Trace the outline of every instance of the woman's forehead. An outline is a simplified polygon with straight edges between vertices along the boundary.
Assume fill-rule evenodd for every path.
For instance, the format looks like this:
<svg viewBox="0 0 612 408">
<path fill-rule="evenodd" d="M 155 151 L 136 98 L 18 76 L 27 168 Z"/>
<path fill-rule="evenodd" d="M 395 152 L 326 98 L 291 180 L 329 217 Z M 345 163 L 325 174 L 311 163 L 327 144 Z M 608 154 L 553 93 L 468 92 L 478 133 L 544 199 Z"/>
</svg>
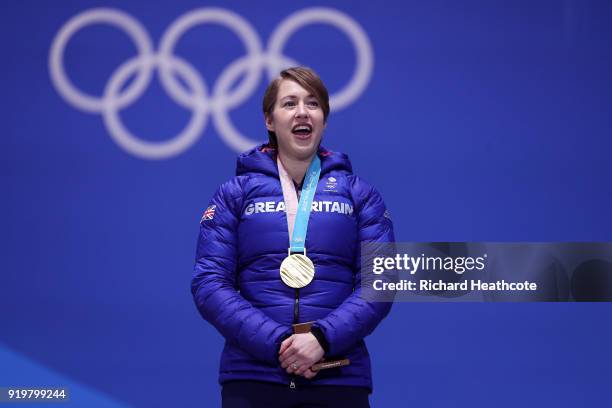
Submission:
<svg viewBox="0 0 612 408">
<path fill-rule="evenodd" d="M 283 79 L 279 86 L 278 95 L 278 99 L 289 97 L 303 97 L 314 96 L 310 92 L 301 86 L 301 85 L 294 81 L 286 79 Z"/>
</svg>

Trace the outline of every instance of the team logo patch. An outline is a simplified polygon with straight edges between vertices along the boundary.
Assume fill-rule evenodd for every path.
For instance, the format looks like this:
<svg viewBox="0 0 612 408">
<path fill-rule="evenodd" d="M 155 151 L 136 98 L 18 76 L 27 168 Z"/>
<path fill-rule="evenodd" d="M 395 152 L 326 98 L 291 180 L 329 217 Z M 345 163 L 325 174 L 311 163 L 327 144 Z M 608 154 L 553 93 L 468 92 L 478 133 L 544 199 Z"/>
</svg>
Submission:
<svg viewBox="0 0 612 408">
<path fill-rule="evenodd" d="M 216 205 L 212 205 L 208 207 L 204 212 L 200 222 L 202 222 L 206 220 L 211 220 L 214 218 L 216 207 Z"/>
<path fill-rule="evenodd" d="M 327 180 L 324 191 L 329 192 L 337 192 L 337 179 L 333 177 L 329 177 Z"/>
</svg>

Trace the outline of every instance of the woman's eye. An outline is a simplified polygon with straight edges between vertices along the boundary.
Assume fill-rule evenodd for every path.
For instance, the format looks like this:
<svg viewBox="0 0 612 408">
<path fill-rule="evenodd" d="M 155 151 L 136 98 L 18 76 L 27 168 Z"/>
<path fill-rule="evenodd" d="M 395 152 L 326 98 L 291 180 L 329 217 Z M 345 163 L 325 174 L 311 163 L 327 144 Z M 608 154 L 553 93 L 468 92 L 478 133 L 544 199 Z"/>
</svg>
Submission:
<svg viewBox="0 0 612 408">
<path fill-rule="evenodd" d="M 295 106 L 295 102 L 291 101 L 287 101 L 283 103 L 283 107 L 291 107 Z"/>
<path fill-rule="evenodd" d="M 308 101 L 308 106 L 313 107 L 319 107 L 319 103 L 316 101 L 310 101 L 309 103 Z"/>
</svg>

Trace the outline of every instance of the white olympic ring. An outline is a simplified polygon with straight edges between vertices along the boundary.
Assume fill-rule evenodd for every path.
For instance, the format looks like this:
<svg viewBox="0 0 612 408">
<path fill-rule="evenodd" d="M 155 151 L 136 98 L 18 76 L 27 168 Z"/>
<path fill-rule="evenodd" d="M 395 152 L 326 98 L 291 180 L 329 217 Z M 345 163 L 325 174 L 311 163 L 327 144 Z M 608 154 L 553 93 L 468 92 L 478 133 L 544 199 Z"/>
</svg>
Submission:
<svg viewBox="0 0 612 408">
<path fill-rule="evenodd" d="M 75 108 L 91 113 L 101 113 L 106 127 L 114 141 L 129 153 L 144 159 L 163 159 L 178 155 L 193 145 L 203 133 L 210 113 L 219 134 L 228 146 L 238 152 L 252 148 L 257 142 L 242 135 L 229 119 L 229 111 L 248 99 L 260 83 L 262 70 L 266 71 L 269 79 L 275 78 L 282 69 L 299 64 L 282 54 L 284 45 L 296 31 L 309 24 L 322 23 L 333 25 L 348 36 L 356 51 L 356 66 L 351 78 L 342 90 L 329 96 L 331 109 L 335 111 L 348 107 L 363 91 L 371 78 L 373 67 L 373 53 L 369 39 L 359 24 L 349 16 L 335 9 L 320 7 L 302 9 L 287 17 L 272 33 L 265 52 L 254 28 L 241 16 L 227 9 L 208 7 L 190 11 L 176 19 L 162 35 L 157 53 L 145 28 L 134 18 L 122 11 L 108 8 L 95 8 L 79 13 L 63 25 L 53 40 L 49 57 L 49 69 L 52 82 L 59 94 Z M 101 23 L 114 26 L 124 30 L 135 44 L 139 54 L 121 64 L 112 74 L 100 98 L 81 92 L 68 78 L 64 67 L 64 53 L 70 39 L 76 32 L 89 25 Z M 171 139 L 160 142 L 145 141 L 133 135 L 121 122 L 118 112 L 132 103 L 142 95 L 150 82 L 154 69 L 158 69 L 161 84 L 170 97 L 181 106 L 192 110 L 192 116 L 185 129 Z M 184 33 L 196 26 L 204 23 L 215 23 L 232 30 L 244 44 L 247 54 L 233 62 L 222 71 L 210 94 L 207 86 L 200 74 L 190 63 L 173 54 L 176 44 Z M 232 85 L 242 76 L 241 83 L 232 90 Z M 176 76 L 180 77 L 189 89 L 185 90 Z M 133 76 L 134 80 L 123 90 L 127 80 Z"/>
</svg>

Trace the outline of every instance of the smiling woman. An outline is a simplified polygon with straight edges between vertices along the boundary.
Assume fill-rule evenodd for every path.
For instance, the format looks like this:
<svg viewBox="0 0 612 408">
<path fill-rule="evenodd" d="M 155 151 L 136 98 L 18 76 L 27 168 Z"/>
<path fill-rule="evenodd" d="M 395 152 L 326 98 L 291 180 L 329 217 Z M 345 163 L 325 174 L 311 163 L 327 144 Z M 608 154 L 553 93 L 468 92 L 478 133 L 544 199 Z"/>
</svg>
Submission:
<svg viewBox="0 0 612 408">
<path fill-rule="evenodd" d="M 273 133 L 278 145 L 279 151 L 283 157 L 299 160 L 304 160 L 312 157 L 319 144 L 325 124 L 325 118 L 318 99 L 311 93 L 295 82 L 290 80 L 282 80 L 278 88 L 277 101 L 273 106 L 272 112 L 266 112 L 266 126 L 269 132 Z"/>
<path fill-rule="evenodd" d="M 303 157 L 310 158 L 314 153 L 314 149 L 319 145 L 330 110 L 328 92 L 321 80 L 312 70 L 304 68 L 294 68 L 283 71 L 280 76 L 271 82 L 265 93 L 263 101 L 263 109 L 269 136 L 269 146 L 278 147 L 282 155 Z"/>
<path fill-rule="evenodd" d="M 385 215 L 386 208 L 378 192 L 354 174 L 348 156 L 322 148 L 321 142 L 329 114 L 329 99 L 327 89 L 314 71 L 303 67 L 285 69 L 268 87 L 263 98 L 263 111 L 270 142 L 239 156 L 236 176 L 218 189 L 201 221 L 192 292 L 199 311 L 226 339 L 220 366 L 223 407 L 253 407 L 334 406 L 369 407 L 368 396 L 372 389 L 369 355 L 364 340 L 390 311 L 391 303 L 368 302 L 361 297 L 360 245 L 365 242 L 390 242 L 394 240 L 392 222 Z"/>
</svg>

